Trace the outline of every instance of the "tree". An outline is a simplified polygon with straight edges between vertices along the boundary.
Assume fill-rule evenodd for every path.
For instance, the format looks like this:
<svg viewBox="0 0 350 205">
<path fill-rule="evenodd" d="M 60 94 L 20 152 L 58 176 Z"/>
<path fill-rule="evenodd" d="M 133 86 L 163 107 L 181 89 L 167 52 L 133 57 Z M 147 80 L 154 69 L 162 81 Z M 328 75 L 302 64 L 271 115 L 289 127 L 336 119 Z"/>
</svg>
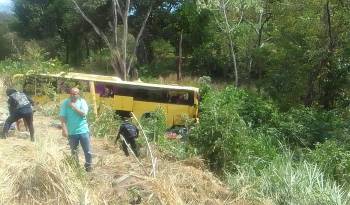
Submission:
<svg viewBox="0 0 350 205">
<path fill-rule="evenodd" d="M 123 80 L 127 80 L 130 72 L 131 66 L 133 62 L 139 40 L 142 34 L 145 27 L 147 21 L 152 10 L 152 4 L 151 4 L 142 24 L 138 34 L 135 41 L 135 45 L 133 50 L 133 54 L 130 56 L 127 55 L 127 46 L 129 30 L 128 18 L 130 13 L 130 0 L 125 0 L 124 5 L 118 0 L 112 0 L 113 22 L 111 26 L 113 33 L 113 40 L 111 41 L 101 29 L 84 13 L 75 0 L 72 0 L 75 6 L 78 11 L 87 22 L 93 27 L 95 31 L 106 44 L 108 47 L 111 53 L 112 62 L 111 63 L 115 71 L 118 76 L 122 77 Z M 118 31 L 118 17 L 121 17 L 121 22 L 123 30 L 122 36 L 119 38 Z M 118 46 L 118 40 L 121 39 L 122 43 L 121 49 Z"/>
<path fill-rule="evenodd" d="M 17 48 L 15 43 L 14 40 L 15 37 L 13 33 L 10 32 L 8 25 L 12 20 L 11 16 L 7 14 L 3 13 L 0 13 L 0 60 L 2 60 L 6 58 L 11 56 L 11 54 L 16 52 L 16 48 Z"/>
<path fill-rule="evenodd" d="M 208 0 L 210 1 L 204 0 L 206 1 L 199 1 L 199 5 L 200 5 L 204 8 L 208 8 L 212 10 L 216 10 L 218 15 L 216 17 L 219 28 L 225 33 L 228 40 L 230 50 L 231 58 L 233 64 L 235 79 L 235 85 L 238 86 L 239 81 L 238 68 L 236 56 L 235 45 L 233 38 L 233 36 L 236 30 L 240 25 L 242 21 L 243 17 L 244 8 L 244 4 L 243 0 Z"/>
</svg>

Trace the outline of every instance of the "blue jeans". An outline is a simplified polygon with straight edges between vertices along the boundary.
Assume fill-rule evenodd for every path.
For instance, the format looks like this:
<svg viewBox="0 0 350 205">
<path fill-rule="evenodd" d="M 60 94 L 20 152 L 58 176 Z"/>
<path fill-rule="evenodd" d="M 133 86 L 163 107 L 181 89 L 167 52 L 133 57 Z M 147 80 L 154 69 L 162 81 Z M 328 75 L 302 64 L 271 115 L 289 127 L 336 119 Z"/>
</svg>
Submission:
<svg viewBox="0 0 350 205">
<path fill-rule="evenodd" d="M 79 141 L 81 145 L 84 152 L 85 160 L 85 168 L 87 169 L 91 168 L 92 162 L 92 152 L 90 142 L 90 137 L 89 133 L 83 133 L 81 134 L 69 135 L 69 143 L 72 155 L 74 159 L 78 161 L 78 149 Z"/>
</svg>

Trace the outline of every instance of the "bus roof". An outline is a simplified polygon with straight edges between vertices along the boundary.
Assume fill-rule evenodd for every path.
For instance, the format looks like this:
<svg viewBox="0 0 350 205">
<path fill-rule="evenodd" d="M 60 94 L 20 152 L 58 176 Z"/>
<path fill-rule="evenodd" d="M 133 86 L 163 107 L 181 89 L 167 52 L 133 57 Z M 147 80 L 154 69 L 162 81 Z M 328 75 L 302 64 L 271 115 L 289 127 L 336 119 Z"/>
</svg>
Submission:
<svg viewBox="0 0 350 205">
<path fill-rule="evenodd" d="M 189 86 L 168 85 L 139 82 L 125 81 L 122 80 L 118 77 L 113 76 L 99 75 L 82 73 L 68 72 L 70 73 L 60 72 L 62 73 L 54 74 L 40 74 L 41 76 L 45 76 L 58 77 L 72 79 L 91 81 L 102 82 L 121 85 L 125 85 L 139 87 L 160 88 L 176 90 L 188 90 L 196 92 L 199 92 L 199 89 L 195 87 Z"/>
</svg>

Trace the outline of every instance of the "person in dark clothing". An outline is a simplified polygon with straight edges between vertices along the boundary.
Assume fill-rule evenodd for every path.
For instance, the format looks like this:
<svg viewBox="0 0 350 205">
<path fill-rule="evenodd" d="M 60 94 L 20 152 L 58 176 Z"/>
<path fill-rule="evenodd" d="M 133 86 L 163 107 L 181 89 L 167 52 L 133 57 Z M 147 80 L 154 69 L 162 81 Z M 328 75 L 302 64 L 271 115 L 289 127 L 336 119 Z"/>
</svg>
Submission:
<svg viewBox="0 0 350 205">
<path fill-rule="evenodd" d="M 116 138 L 115 142 L 115 144 L 120 137 L 121 134 L 124 137 L 125 141 L 123 139 L 122 142 L 122 148 L 126 156 L 130 156 L 129 155 L 128 149 L 127 142 L 135 154 L 137 158 L 139 155 L 138 148 L 136 142 L 136 138 L 138 138 L 139 132 L 138 128 L 133 124 L 129 122 L 128 118 L 124 118 L 124 122 L 120 125 L 119 131 Z"/>
<path fill-rule="evenodd" d="M 29 97 L 22 92 L 17 91 L 14 89 L 10 88 L 6 90 L 6 93 L 8 97 L 9 111 L 10 116 L 6 119 L 3 129 L 3 138 L 7 138 L 8 134 L 8 132 L 12 124 L 22 118 L 23 118 L 29 129 L 31 142 L 32 141 L 34 141 L 34 135 L 33 116 L 33 112 L 32 108 L 33 102 Z"/>
</svg>

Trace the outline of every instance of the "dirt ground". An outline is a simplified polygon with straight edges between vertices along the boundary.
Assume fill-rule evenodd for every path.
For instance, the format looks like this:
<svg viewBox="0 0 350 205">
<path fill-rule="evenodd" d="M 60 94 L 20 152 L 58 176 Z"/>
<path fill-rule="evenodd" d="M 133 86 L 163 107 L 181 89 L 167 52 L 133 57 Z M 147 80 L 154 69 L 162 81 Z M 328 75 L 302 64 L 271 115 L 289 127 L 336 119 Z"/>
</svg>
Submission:
<svg viewBox="0 0 350 205">
<path fill-rule="evenodd" d="M 93 171 L 87 174 L 89 186 L 96 197 L 101 200 L 96 204 L 209 204 L 248 204 L 235 200 L 229 189 L 202 166 L 196 166 L 196 160 L 176 161 L 169 161 L 162 159 L 161 155 L 156 154 L 157 160 L 156 176 L 154 177 L 150 174 L 152 167 L 150 160 L 146 155 L 140 158 L 142 166 L 134 157 L 126 157 L 118 146 L 105 139 L 100 139 L 92 138 L 93 158 Z M 61 131 L 59 128 L 59 121 L 53 117 L 45 116 L 42 112 L 38 111 L 34 113 L 34 122 L 36 142 L 32 143 L 30 142 L 28 133 L 12 130 L 9 138 L 0 141 L 0 146 L 15 147 L 21 146 L 25 151 L 26 146 L 30 147 L 44 139 L 56 139 L 57 143 L 62 155 L 70 155 L 70 151 L 67 143 L 67 139 L 61 136 Z M 0 87 L 0 123 L 4 121 L 8 115 L 7 110 L 7 98 L 4 94 L 4 89 Z M 84 162 L 82 151 L 80 151 L 80 165 Z M 0 148 L 0 156 L 6 155 L 6 153 L 2 153 Z M 19 158 L 22 156 L 12 156 Z"/>
</svg>

